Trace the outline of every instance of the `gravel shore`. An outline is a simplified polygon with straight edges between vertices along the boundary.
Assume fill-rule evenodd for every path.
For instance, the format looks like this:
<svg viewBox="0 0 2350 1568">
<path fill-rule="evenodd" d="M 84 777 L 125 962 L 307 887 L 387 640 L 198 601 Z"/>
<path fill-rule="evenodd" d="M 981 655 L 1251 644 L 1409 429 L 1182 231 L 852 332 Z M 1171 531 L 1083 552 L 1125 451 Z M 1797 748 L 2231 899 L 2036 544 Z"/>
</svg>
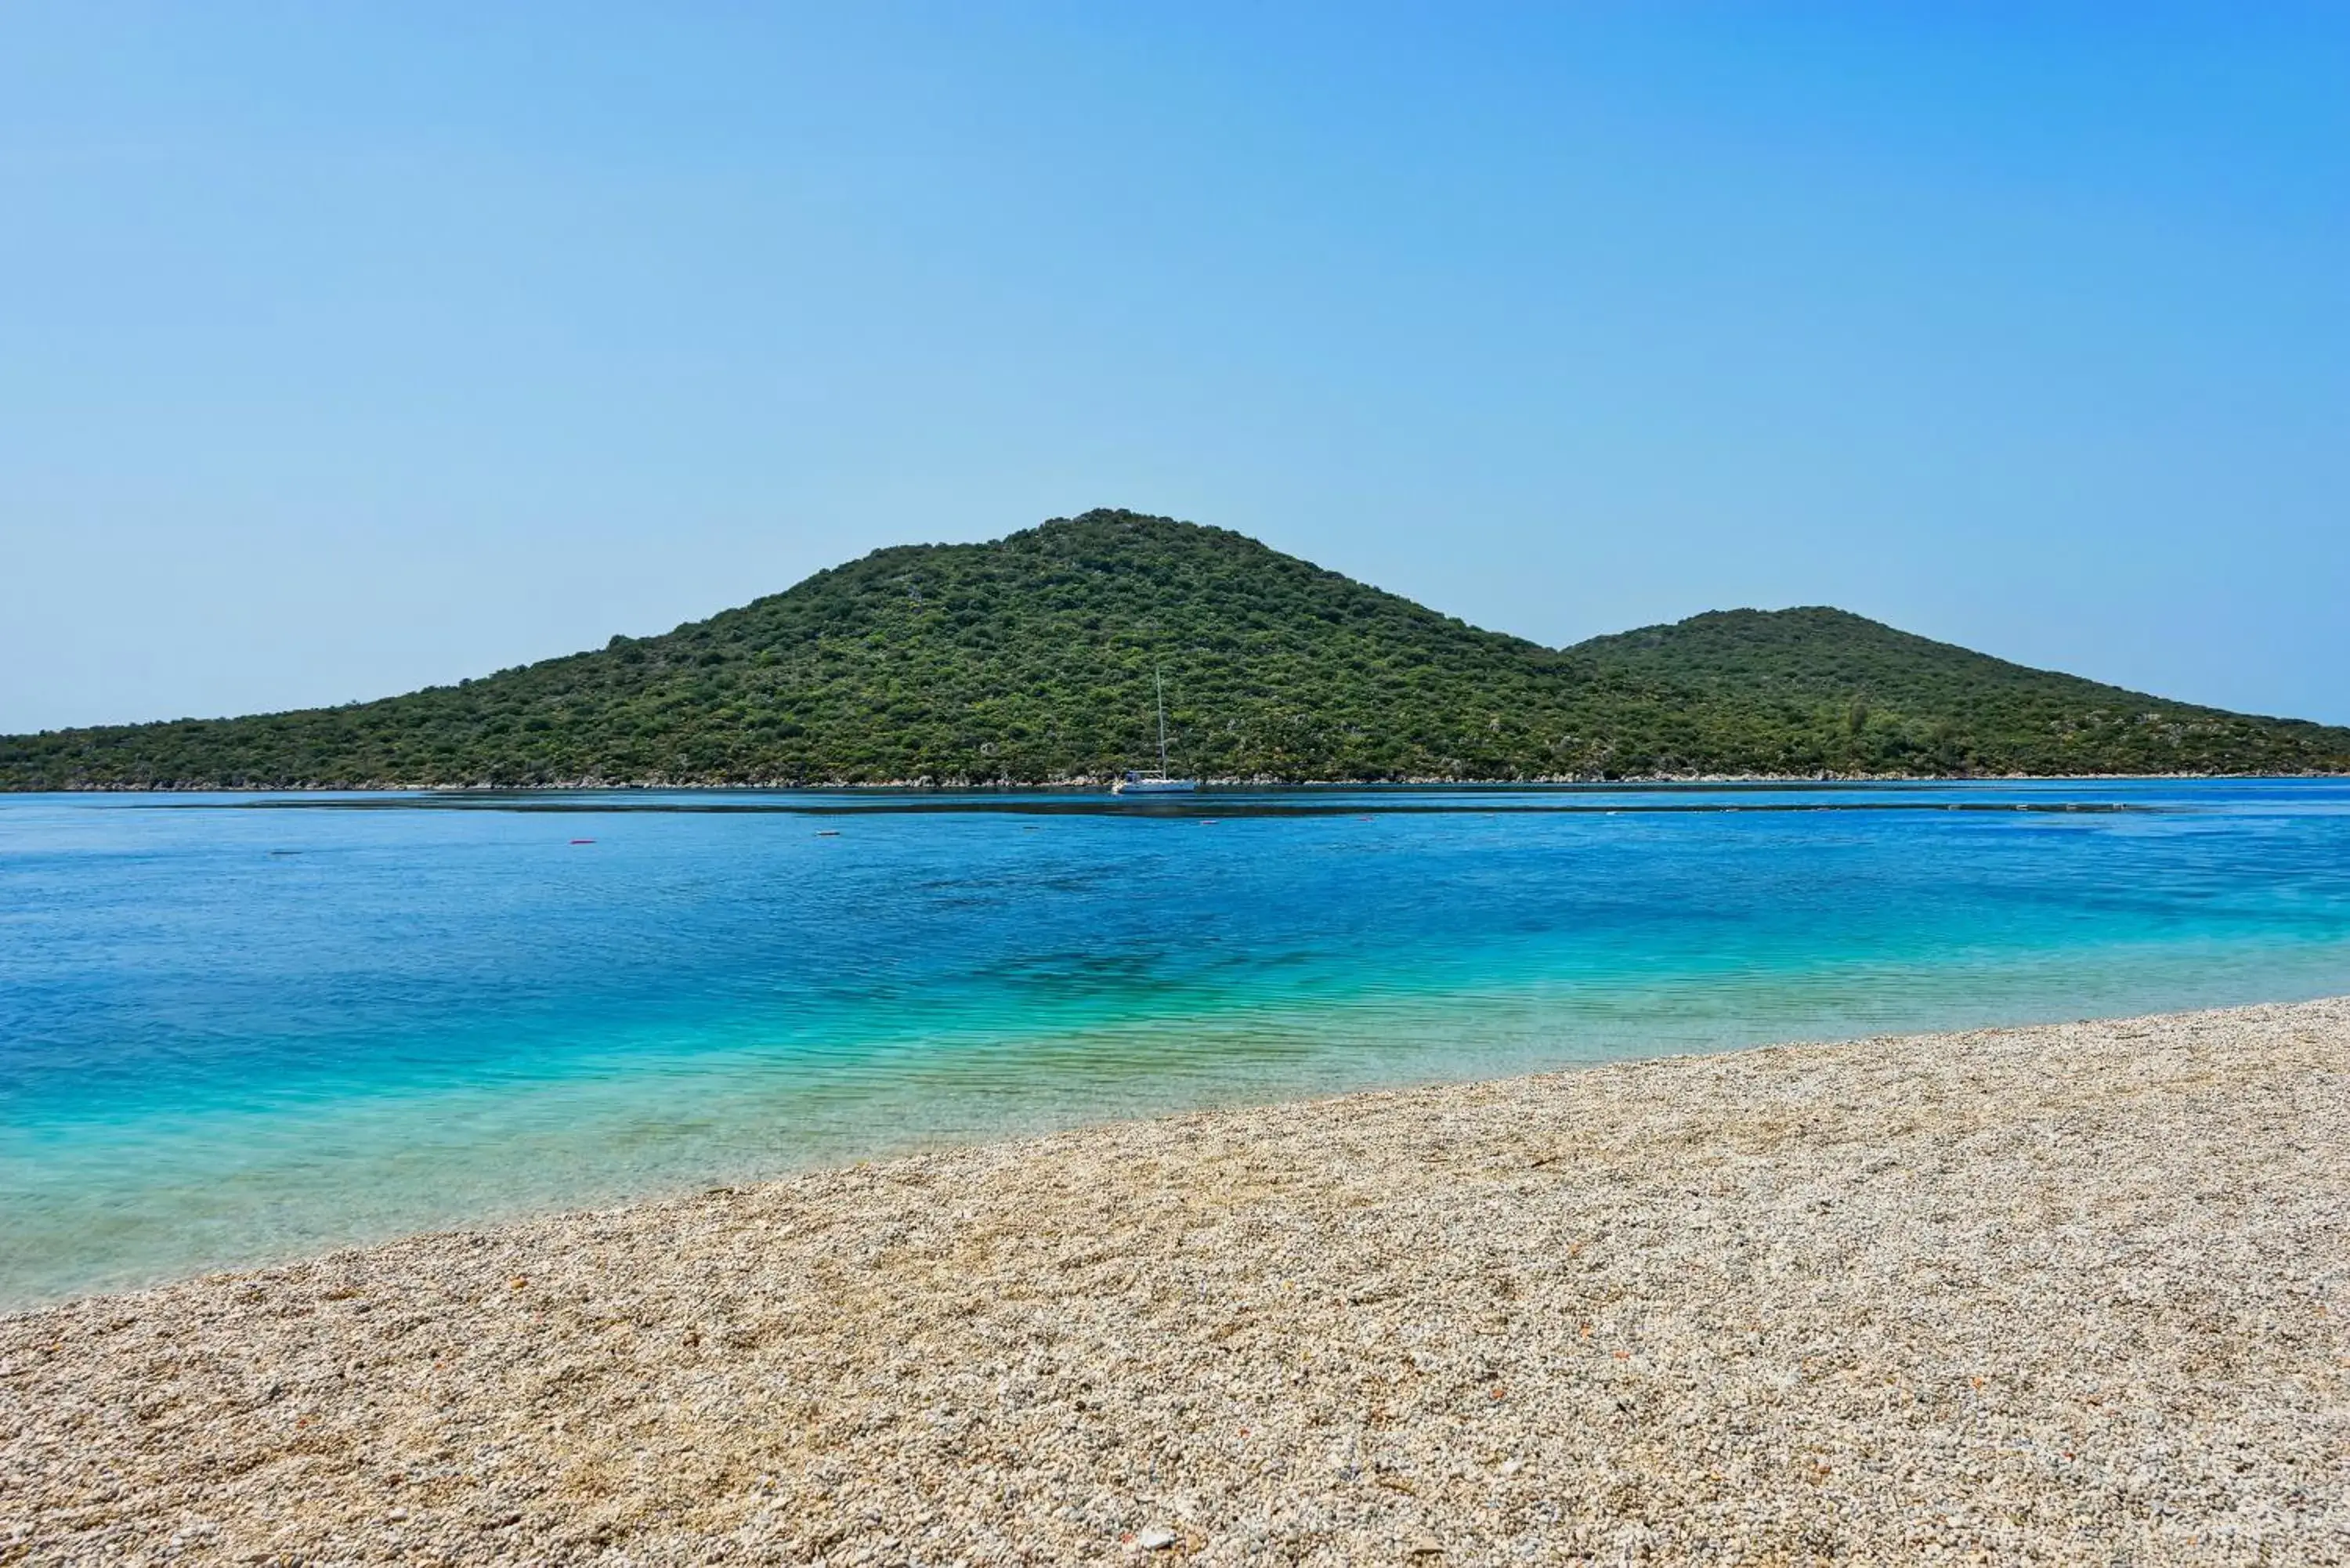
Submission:
<svg viewBox="0 0 2350 1568">
<path fill-rule="evenodd" d="M 437 1235 L 0 1320 L 0 1561 L 50 1563 L 2339 1563 L 2350 1561 L 2350 999 L 2185 1015 L 1757 1051 L 1114 1126 L 485 1231 Z"/>
</svg>

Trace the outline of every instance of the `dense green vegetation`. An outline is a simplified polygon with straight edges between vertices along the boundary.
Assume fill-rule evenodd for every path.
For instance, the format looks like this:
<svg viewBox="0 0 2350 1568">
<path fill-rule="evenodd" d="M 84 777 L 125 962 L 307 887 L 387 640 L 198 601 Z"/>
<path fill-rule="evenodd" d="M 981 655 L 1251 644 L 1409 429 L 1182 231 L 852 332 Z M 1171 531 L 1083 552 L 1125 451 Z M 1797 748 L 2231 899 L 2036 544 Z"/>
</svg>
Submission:
<svg viewBox="0 0 2350 1568">
<path fill-rule="evenodd" d="M 1773 612 L 1737 609 L 1592 639 L 1569 650 L 1613 669 L 1727 701 L 1775 710 L 1804 730 L 1825 766 L 1858 771 L 1930 774 L 2258 773 L 2350 770 L 2350 730 L 2182 704 L 2058 673 L 2035 670 L 1913 635 L 1833 607 L 1808 607 Z"/>
<path fill-rule="evenodd" d="M 1146 762 L 1152 746 L 1151 669 L 1165 670 L 1177 768 L 1207 776 L 1282 779 L 1523 778 L 1688 773 L 2291 771 L 2350 769 L 2350 731 L 2197 709 L 2005 663 L 1829 609 L 1716 614 L 1556 650 L 1477 628 L 1222 530 L 1119 512 L 1093 512 L 983 545 L 893 547 L 817 575 L 783 593 L 668 633 L 374 702 L 250 718 L 98 728 L 0 739 L 0 785 L 12 788 L 1045 781 L 1103 775 Z"/>
</svg>

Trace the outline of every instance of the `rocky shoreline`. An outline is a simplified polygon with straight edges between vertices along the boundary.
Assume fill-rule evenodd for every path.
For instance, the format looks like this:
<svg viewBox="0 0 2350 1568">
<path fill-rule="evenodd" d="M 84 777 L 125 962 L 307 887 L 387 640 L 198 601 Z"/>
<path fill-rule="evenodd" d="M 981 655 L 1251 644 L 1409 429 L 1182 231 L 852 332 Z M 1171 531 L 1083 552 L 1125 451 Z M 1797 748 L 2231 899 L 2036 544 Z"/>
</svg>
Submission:
<svg viewBox="0 0 2350 1568">
<path fill-rule="evenodd" d="M 813 779 L 735 780 L 697 776 L 607 779 L 598 777 L 525 783 L 419 783 L 375 779 L 354 783 L 225 784 L 215 782 L 81 783 L 43 787 L 0 783 L 0 794 L 402 794 L 498 795 L 580 792 L 756 793 L 782 792 L 856 794 L 869 792 L 1074 793 L 1107 791 L 1120 774 L 1108 773 L 1031 780 L 928 776 L 884 780 Z M 1609 789 L 1700 786 L 1793 787 L 1825 784 L 2016 783 L 2089 783 L 2329 778 L 2344 776 L 2340 770 L 2311 769 L 2251 772 L 2180 770 L 2066 774 L 1981 771 L 1894 772 L 1829 770 L 1785 774 L 1690 772 L 1476 776 L 1453 774 L 1361 778 L 1260 775 L 1204 777 L 1199 781 L 1206 789 Z"/>
<path fill-rule="evenodd" d="M 2350 1561 L 2350 999 L 2182 1015 L 1746 1052 L 1112 1126 L 484 1231 L 442 1234 L 0 1319 L 0 1563 L 2319 1563 Z"/>
</svg>

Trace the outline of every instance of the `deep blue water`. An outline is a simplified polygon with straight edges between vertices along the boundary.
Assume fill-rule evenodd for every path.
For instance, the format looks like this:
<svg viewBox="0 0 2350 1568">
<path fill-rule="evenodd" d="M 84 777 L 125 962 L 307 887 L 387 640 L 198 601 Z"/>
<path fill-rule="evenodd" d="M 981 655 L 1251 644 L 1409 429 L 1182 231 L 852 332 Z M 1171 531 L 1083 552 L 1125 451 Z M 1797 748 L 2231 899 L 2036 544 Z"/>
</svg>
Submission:
<svg viewBox="0 0 2350 1568">
<path fill-rule="evenodd" d="M 418 1229 L 1106 1116 L 1779 1040 L 2127 1012 L 2350 992 L 2350 782 L 2158 782 L 1920 786 L 1222 794 L 1150 809 L 1061 795 L 595 794 L 508 797 L 0 796 L 0 1304 L 164 1277 Z"/>
</svg>

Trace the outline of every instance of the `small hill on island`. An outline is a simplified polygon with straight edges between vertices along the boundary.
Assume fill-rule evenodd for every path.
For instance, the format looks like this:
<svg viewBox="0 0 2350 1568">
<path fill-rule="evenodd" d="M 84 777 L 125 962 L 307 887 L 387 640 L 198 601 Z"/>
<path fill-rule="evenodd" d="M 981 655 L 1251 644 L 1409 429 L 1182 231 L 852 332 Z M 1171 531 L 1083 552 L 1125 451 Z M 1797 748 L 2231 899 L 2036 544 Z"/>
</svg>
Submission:
<svg viewBox="0 0 2350 1568">
<path fill-rule="evenodd" d="M 1568 650 L 1615 670 L 1752 708 L 1776 708 L 1849 768 L 1939 774 L 1978 772 L 2037 774 L 2336 772 L 2350 768 L 2350 730 L 2183 704 L 2061 673 L 2037 670 L 1915 635 L 1835 607 L 1810 607 L 1769 612 L 1748 609 L 1710 612 L 1676 623 L 1592 639 Z"/>
<path fill-rule="evenodd" d="M 1679 774 L 2350 772 L 2350 730 L 2194 707 L 2008 663 L 1832 609 L 1720 612 L 1555 649 L 1476 628 L 1224 530 L 1119 511 L 1093 511 L 980 545 L 896 546 L 814 576 L 785 592 L 669 632 L 374 702 L 244 718 L 71 730 L 0 739 L 0 787 L 17 789 L 1049 782 L 1106 776 L 1151 757 L 1153 667 L 1164 671 L 1176 768 L 1206 777 L 1283 780 L 1521 779 Z"/>
</svg>

